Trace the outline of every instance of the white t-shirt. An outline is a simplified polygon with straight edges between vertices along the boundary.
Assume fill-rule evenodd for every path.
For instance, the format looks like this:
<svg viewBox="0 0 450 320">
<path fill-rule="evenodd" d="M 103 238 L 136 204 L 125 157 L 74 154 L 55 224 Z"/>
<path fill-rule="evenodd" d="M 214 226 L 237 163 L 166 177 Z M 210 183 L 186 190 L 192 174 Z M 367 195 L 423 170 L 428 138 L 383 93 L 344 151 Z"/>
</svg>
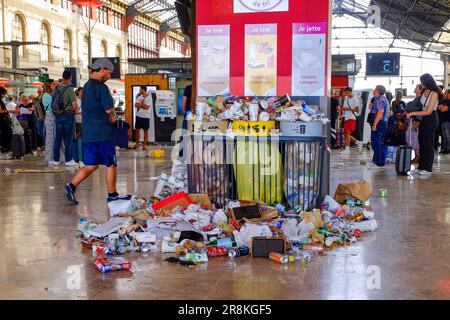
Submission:
<svg viewBox="0 0 450 320">
<path fill-rule="evenodd" d="M 77 98 L 77 102 L 78 106 L 77 113 L 83 113 L 82 112 L 81 103 L 81 99 Z M 82 115 L 80 114 L 79 116 L 78 114 L 76 115 L 75 116 L 76 123 L 82 123 Z"/>
<path fill-rule="evenodd" d="M 141 104 L 143 103 L 150 107 L 148 110 L 140 109 L 137 112 L 137 117 L 143 118 L 150 119 L 153 105 L 152 97 L 151 94 L 148 94 L 148 96 L 144 98 L 145 97 L 141 95 L 137 98 L 136 103 L 140 103 Z"/>
<path fill-rule="evenodd" d="M 10 111 L 14 111 L 17 105 L 15 104 L 17 103 L 12 102 L 8 102 L 10 103 L 7 103 L 5 107 L 6 107 L 6 110 Z"/>
<path fill-rule="evenodd" d="M 347 108 L 349 107 L 353 109 L 356 107 L 360 107 L 359 104 L 358 99 L 354 96 L 351 98 L 346 97 L 345 96 L 343 108 Z M 351 119 L 356 120 L 356 118 L 352 111 L 344 111 L 344 117 L 346 121 Z M 356 115 L 358 115 L 358 112 L 355 112 Z"/>
</svg>

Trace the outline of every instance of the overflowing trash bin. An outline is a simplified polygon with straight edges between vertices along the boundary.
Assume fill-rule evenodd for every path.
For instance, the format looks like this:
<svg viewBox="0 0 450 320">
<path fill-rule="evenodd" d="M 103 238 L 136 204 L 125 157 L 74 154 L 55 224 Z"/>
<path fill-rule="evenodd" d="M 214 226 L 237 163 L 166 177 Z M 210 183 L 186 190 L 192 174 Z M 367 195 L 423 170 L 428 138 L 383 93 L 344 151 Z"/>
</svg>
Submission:
<svg viewBox="0 0 450 320">
<path fill-rule="evenodd" d="M 219 106 L 217 114 L 209 111 L 211 123 L 207 125 L 193 125 L 190 133 L 183 136 L 182 148 L 175 151 L 183 156 L 173 160 L 172 170 L 152 179 L 158 180 L 155 190 L 144 199 L 131 195 L 109 203 L 111 218 L 103 224 L 81 217 L 77 226 L 77 235 L 84 248 L 98 255 L 93 264 L 101 272 L 134 270 L 130 257 L 135 253 L 166 254 L 164 261 L 190 267 L 221 257 L 227 259 L 264 258 L 275 263 L 306 263 L 332 249 L 349 245 L 362 239 L 363 232 L 373 232 L 379 228 L 369 201 L 372 191 L 371 185 L 364 181 L 341 184 L 333 197 L 324 193 L 326 138 L 326 119 L 316 110 L 302 102 L 294 103 L 286 96 L 279 99 L 271 98 L 265 103 L 261 102 L 263 121 L 248 121 L 246 108 L 251 104 L 254 118 L 259 117 L 254 102 L 247 98 L 238 100 L 233 97 L 211 101 L 207 104 Z M 237 120 L 224 123 L 216 123 L 224 120 Z M 207 109 L 204 104 L 197 112 Z"/>
<path fill-rule="evenodd" d="M 318 205 L 318 201 L 323 197 L 322 190 L 324 157 L 326 137 L 321 131 L 314 136 L 308 136 L 304 133 L 296 136 L 288 136 L 281 134 L 274 136 L 213 135 L 186 135 L 184 138 L 186 142 L 188 175 L 188 188 L 190 193 L 207 193 L 213 202 L 222 207 L 230 200 L 260 200 L 266 203 L 280 203 L 289 208 L 299 208 L 303 210 L 308 210 Z"/>
</svg>

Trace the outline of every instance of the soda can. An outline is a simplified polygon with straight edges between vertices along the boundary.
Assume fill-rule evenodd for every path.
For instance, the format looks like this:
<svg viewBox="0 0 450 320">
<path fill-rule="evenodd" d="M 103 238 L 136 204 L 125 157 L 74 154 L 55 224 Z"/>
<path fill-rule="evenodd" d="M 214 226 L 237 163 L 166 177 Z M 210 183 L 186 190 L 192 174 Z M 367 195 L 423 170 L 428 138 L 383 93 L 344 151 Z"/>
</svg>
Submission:
<svg viewBox="0 0 450 320">
<path fill-rule="evenodd" d="M 213 224 L 210 224 L 206 225 L 204 228 L 203 226 L 203 231 L 206 232 L 213 231 L 211 230 L 215 229 L 215 226 Z"/>
<path fill-rule="evenodd" d="M 364 218 L 364 214 L 362 213 L 356 213 L 356 214 L 348 219 L 351 222 L 362 221 Z"/>
<path fill-rule="evenodd" d="M 335 240 L 331 237 L 327 237 L 325 240 L 325 244 L 327 247 L 331 247 L 333 245 L 334 241 Z"/>
<path fill-rule="evenodd" d="M 216 257 L 223 256 L 227 255 L 228 250 L 227 248 L 219 247 L 206 247 L 207 252 L 209 257 Z"/>
<path fill-rule="evenodd" d="M 232 248 L 228 250 L 228 254 L 229 258 L 234 259 L 239 257 L 246 256 L 250 253 L 250 249 L 248 247 L 244 246 L 236 248 Z"/>
<path fill-rule="evenodd" d="M 285 264 L 289 262 L 289 257 L 280 253 L 274 252 L 270 252 L 269 257 L 271 260 L 282 264 Z"/>
<path fill-rule="evenodd" d="M 387 189 L 379 189 L 379 197 L 382 198 L 386 198 L 388 193 Z"/>
</svg>

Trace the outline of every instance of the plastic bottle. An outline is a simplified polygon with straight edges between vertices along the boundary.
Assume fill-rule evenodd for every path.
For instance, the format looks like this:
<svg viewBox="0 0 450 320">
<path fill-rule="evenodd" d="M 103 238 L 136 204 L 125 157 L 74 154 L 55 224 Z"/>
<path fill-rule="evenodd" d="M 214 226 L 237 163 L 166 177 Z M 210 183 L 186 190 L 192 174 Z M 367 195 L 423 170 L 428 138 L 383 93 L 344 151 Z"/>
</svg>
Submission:
<svg viewBox="0 0 450 320">
<path fill-rule="evenodd" d="M 362 221 L 364 218 L 364 214 L 362 213 L 356 213 L 356 214 L 348 219 L 351 222 Z"/>
<path fill-rule="evenodd" d="M 323 252 L 323 247 L 319 245 L 303 245 L 302 248 L 304 250 L 308 250 L 315 254 L 322 254 Z"/>
<path fill-rule="evenodd" d="M 376 220 L 374 219 L 370 220 L 369 220 L 351 223 L 349 226 L 350 229 L 353 230 L 359 229 L 361 232 L 365 232 L 374 231 L 377 229 L 378 225 Z"/>
<path fill-rule="evenodd" d="M 235 237 L 228 237 L 226 238 L 210 241 L 207 245 L 209 246 L 216 247 L 223 247 L 228 248 L 237 247 L 237 243 Z"/>
<path fill-rule="evenodd" d="M 206 253 L 201 254 L 195 253 L 189 253 L 179 259 L 183 261 L 194 262 L 208 262 L 208 257 Z"/>
<path fill-rule="evenodd" d="M 171 238 L 169 237 L 165 237 L 162 242 L 161 247 L 161 252 L 164 253 L 175 253 L 178 245 L 177 243 L 170 242 Z"/>
<path fill-rule="evenodd" d="M 289 256 L 289 261 L 292 263 L 299 261 L 305 264 L 309 263 L 313 256 L 312 252 L 311 252 L 307 250 L 303 250 L 295 252 Z"/>
<path fill-rule="evenodd" d="M 232 235 L 234 230 L 230 225 L 223 221 L 219 221 L 218 224 L 218 226 L 222 229 L 224 233 L 228 235 Z"/>
</svg>

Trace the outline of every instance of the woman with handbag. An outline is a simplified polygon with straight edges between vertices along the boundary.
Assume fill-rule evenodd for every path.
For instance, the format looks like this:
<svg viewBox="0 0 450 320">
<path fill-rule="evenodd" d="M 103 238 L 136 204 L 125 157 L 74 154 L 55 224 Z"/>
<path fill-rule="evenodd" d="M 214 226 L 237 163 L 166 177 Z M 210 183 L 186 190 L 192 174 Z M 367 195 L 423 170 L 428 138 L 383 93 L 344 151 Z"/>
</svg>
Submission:
<svg viewBox="0 0 450 320">
<path fill-rule="evenodd" d="M 384 168 L 386 161 L 387 147 L 384 142 L 384 137 L 386 133 L 387 129 L 387 125 L 389 114 L 389 104 L 385 96 L 386 90 L 384 86 L 378 85 L 373 92 L 373 96 L 375 97 L 374 104 L 372 108 L 368 117 L 368 121 L 372 128 L 371 139 L 372 146 L 374 153 L 373 161 L 376 165 L 375 169 Z"/>
<path fill-rule="evenodd" d="M 54 80 L 50 79 L 44 82 L 44 93 L 42 96 L 42 103 L 45 113 L 45 122 L 44 120 L 45 128 L 45 160 L 51 167 L 54 163 L 54 155 L 53 151 L 55 142 L 56 133 L 55 116 L 52 111 L 52 95 L 54 90 L 59 84 L 58 82 L 54 82 Z M 64 161 L 64 152 L 61 153 L 61 161 L 65 162 Z M 63 150 L 63 146 L 61 146 L 61 150 Z"/>
<path fill-rule="evenodd" d="M 10 117 L 9 112 L 6 107 L 3 100 L 7 93 L 6 89 L 0 86 L 0 148 L 1 146 L 0 155 L 0 159 L 11 159 L 10 150 L 11 150 L 12 130 L 11 126 L 12 122 Z"/>
<path fill-rule="evenodd" d="M 418 169 L 414 170 L 413 173 L 417 173 L 421 175 L 431 175 L 434 161 L 434 145 L 435 135 L 439 122 L 436 109 L 437 110 L 439 102 L 444 98 L 444 94 L 430 74 L 425 74 L 420 77 L 421 84 L 424 89 L 420 102 L 422 106 L 422 111 L 409 112 L 406 117 L 409 119 L 416 116 L 422 116 L 422 120 L 420 124 L 419 132 L 420 160 Z"/>
</svg>

